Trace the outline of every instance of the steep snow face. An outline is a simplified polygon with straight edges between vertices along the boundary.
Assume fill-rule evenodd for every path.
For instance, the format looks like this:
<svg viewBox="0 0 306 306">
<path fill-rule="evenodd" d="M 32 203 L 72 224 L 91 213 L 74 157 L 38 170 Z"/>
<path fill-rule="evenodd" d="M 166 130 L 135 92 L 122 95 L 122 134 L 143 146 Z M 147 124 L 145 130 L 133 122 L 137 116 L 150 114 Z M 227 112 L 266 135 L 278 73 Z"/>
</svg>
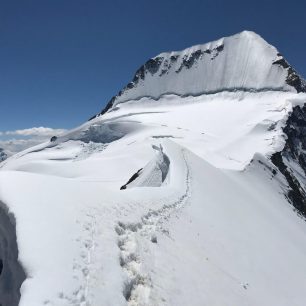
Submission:
<svg viewBox="0 0 306 306">
<path fill-rule="evenodd" d="M 205 93 L 213 93 L 223 91 L 261 91 L 270 90 L 293 91 L 304 91 L 303 81 L 277 50 L 258 35 L 248 30 L 230 37 L 222 38 L 216 41 L 201 45 L 194 46 L 179 52 L 173 52 L 163 53 L 147 61 L 136 73 L 132 81 L 109 102 L 103 113 L 121 103 L 131 100 L 139 99 L 143 97 L 149 97 L 156 99 L 165 94 L 190 95 L 199 95 Z"/>
</svg>

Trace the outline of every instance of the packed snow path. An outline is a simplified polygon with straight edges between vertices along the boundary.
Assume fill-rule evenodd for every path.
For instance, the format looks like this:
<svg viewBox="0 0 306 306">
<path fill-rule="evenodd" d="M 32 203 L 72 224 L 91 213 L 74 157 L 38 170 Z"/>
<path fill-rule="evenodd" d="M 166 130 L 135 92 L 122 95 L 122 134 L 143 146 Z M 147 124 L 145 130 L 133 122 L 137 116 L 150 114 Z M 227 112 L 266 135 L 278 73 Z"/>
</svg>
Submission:
<svg viewBox="0 0 306 306">
<path fill-rule="evenodd" d="M 182 155 L 185 162 L 186 174 L 185 192 L 178 200 L 173 203 L 164 204 L 162 207 L 156 210 L 150 210 L 146 215 L 142 216 L 140 221 L 136 223 L 126 223 L 119 221 L 115 228 L 116 232 L 118 235 L 118 246 L 120 250 L 120 264 L 126 274 L 126 278 L 123 290 L 123 294 L 129 306 L 142 306 L 149 305 L 151 288 L 155 285 L 152 282 L 148 268 L 143 267 L 144 263 L 142 256 L 149 256 L 150 248 L 148 245 L 148 241 L 154 244 L 158 244 L 156 232 L 167 234 L 167 231 L 164 226 L 164 223 L 170 218 L 174 211 L 180 210 L 190 197 L 190 192 L 191 176 L 186 155 L 182 149 Z"/>
</svg>

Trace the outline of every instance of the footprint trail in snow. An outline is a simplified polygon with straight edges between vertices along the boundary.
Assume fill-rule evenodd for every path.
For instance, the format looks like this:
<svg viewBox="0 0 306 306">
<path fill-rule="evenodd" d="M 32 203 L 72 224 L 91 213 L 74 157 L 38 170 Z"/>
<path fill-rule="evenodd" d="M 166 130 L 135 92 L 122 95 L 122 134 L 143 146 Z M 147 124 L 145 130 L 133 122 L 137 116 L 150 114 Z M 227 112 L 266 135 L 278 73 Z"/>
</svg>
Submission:
<svg viewBox="0 0 306 306">
<path fill-rule="evenodd" d="M 183 158 L 185 162 L 186 172 L 186 188 L 184 194 L 173 203 L 163 205 L 162 207 L 156 210 L 150 210 L 146 215 L 142 216 L 140 221 L 135 223 L 126 223 L 119 221 L 115 228 L 116 232 L 118 235 L 118 246 L 120 250 L 120 264 L 126 275 L 126 280 L 124 284 L 123 293 L 128 305 L 131 306 L 149 305 L 150 297 L 150 293 L 153 286 L 149 271 L 149 267 L 146 266 L 144 256 L 148 255 L 149 250 L 145 245 L 149 242 L 157 244 L 157 232 L 159 232 L 167 234 L 167 230 L 163 227 L 164 222 L 168 220 L 174 212 L 182 208 L 188 200 L 190 193 L 191 176 L 186 157 L 184 152 L 182 151 Z"/>
</svg>

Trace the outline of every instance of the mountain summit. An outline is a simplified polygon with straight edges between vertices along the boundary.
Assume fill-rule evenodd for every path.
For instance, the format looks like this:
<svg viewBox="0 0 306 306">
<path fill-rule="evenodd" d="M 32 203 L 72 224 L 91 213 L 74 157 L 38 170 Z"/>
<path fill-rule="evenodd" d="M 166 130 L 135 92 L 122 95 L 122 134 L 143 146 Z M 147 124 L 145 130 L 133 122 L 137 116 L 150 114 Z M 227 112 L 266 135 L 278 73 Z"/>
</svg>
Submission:
<svg viewBox="0 0 306 306">
<path fill-rule="evenodd" d="M 146 96 L 155 99 L 167 94 L 174 94 L 182 96 L 207 94 L 225 91 L 250 91 L 254 92 L 267 91 L 295 91 L 300 92 L 306 89 L 305 83 L 279 52 L 256 33 L 249 31 L 244 31 L 238 34 L 201 45 L 194 46 L 181 51 L 167 52 L 150 59 L 136 71 L 134 78 L 115 96 L 109 102 L 100 114 L 104 113 L 119 104 L 131 100 L 136 100 Z"/>
</svg>

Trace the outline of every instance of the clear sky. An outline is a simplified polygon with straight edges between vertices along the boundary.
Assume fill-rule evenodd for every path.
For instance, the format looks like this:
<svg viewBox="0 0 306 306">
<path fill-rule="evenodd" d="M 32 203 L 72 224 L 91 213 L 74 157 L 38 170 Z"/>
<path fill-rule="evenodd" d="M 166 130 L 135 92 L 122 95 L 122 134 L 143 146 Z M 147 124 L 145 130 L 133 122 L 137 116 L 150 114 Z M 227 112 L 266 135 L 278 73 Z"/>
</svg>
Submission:
<svg viewBox="0 0 306 306">
<path fill-rule="evenodd" d="M 180 50 L 195 44 L 203 43 L 236 33 L 245 29 L 255 31 L 280 50 L 288 60 L 302 75 L 306 76 L 306 20 L 305 16 L 306 2 L 301 0 L 282 1 L 215 0 L 211 1 L 201 0 L 129 0 L 98 0 L 0 0 L 0 131 L 9 131 L 40 126 L 56 128 L 71 128 L 83 122 L 102 109 L 109 99 L 119 91 L 132 77 L 137 68 L 149 58 L 163 51 Z"/>
</svg>

